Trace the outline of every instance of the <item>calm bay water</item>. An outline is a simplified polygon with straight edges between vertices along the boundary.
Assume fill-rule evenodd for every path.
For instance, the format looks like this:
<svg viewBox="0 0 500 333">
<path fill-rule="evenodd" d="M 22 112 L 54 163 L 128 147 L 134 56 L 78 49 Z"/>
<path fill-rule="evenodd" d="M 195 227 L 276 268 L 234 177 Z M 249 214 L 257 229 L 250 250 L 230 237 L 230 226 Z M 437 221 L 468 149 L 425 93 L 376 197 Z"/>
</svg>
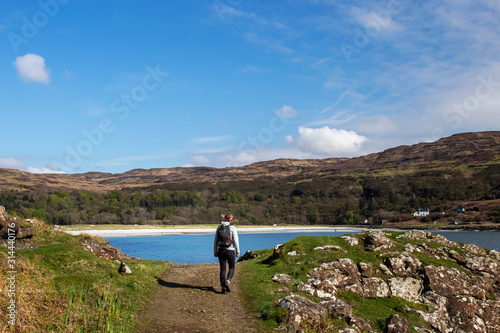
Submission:
<svg viewBox="0 0 500 333">
<path fill-rule="evenodd" d="M 216 263 L 218 259 L 213 256 L 213 246 L 214 234 L 187 234 L 182 235 L 141 236 L 131 237 L 111 237 L 107 238 L 110 244 L 120 249 L 130 256 L 154 260 L 164 260 L 179 263 L 193 264 L 204 263 Z M 299 236 L 339 236 L 353 232 L 313 232 L 309 233 L 239 233 L 241 255 L 247 250 L 259 250 L 273 247 L 278 244 L 284 243 Z M 440 234 L 453 241 L 462 242 L 473 243 L 481 247 L 500 251 L 500 232 L 433 231 L 433 233 Z"/>
</svg>

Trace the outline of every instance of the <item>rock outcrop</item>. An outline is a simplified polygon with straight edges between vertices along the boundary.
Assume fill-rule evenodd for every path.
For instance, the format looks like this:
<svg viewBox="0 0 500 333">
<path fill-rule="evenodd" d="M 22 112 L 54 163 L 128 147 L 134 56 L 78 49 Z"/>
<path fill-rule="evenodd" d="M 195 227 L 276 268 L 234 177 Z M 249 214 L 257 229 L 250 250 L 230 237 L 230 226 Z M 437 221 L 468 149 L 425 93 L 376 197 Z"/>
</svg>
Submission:
<svg viewBox="0 0 500 333">
<path fill-rule="evenodd" d="M 345 257 L 322 263 L 308 272 L 309 280 L 299 282 L 295 287 L 291 287 L 291 293 L 279 300 L 279 305 L 288 309 L 289 313 L 287 327 L 287 332 L 296 332 L 306 328 L 312 328 L 319 332 L 324 331 L 329 318 L 341 318 L 349 327 L 342 332 L 353 332 L 372 331 L 372 324 L 364 318 L 353 316 L 354 306 L 339 298 L 338 291 L 353 293 L 366 298 L 375 298 L 397 297 L 423 306 L 414 308 L 407 306 L 404 313 L 387 317 L 385 332 L 398 332 L 404 333 L 413 331 L 403 314 L 415 313 L 432 328 L 418 327 L 413 328 L 416 332 L 464 332 L 483 333 L 500 332 L 500 264 L 497 251 L 487 251 L 472 244 L 460 245 L 445 238 L 421 231 L 409 231 L 395 238 L 380 232 L 366 234 L 363 240 L 366 253 L 383 250 L 395 250 L 398 243 L 399 248 L 412 249 L 413 253 L 407 252 L 373 253 L 374 262 L 356 262 L 352 258 Z M 332 246 L 323 246 L 313 250 L 326 253 L 323 249 L 332 249 L 336 256 L 344 255 L 344 251 Z M 293 294 L 294 290 L 312 295 L 323 301 L 315 302 L 303 296 Z M 415 241 L 423 242 L 415 246 Z M 428 311 L 422 310 L 427 305 Z M 409 244 L 404 240 L 412 240 Z"/>
</svg>

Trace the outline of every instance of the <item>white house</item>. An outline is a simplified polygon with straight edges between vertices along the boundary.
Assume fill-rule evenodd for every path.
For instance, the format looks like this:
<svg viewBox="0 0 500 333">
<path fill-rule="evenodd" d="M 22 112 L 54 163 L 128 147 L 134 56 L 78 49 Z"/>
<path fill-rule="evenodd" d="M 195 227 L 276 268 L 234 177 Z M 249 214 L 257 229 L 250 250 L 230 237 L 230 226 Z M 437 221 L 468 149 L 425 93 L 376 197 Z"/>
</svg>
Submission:
<svg viewBox="0 0 500 333">
<path fill-rule="evenodd" d="M 430 214 L 429 209 L 419 209 L 418 211 L 413 213 L 413 216 L 418 217 L 428 216 Z"/>
</svg>

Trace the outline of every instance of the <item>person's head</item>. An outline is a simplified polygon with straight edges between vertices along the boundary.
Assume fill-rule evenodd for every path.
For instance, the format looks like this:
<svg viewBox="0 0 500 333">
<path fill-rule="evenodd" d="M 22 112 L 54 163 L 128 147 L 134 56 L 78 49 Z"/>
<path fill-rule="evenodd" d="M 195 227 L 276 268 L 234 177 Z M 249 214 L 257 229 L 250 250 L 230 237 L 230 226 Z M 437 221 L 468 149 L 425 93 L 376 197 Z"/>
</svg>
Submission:
<svg viewBox="0 0 500 333">
<path fill-rule="evenodd" d="M 233 217 L 233 216 L 232 214 L 228 212 L 229 213 L 226 213 L 224 217 L 226 221 L 232 221 Z"/>
</svg>

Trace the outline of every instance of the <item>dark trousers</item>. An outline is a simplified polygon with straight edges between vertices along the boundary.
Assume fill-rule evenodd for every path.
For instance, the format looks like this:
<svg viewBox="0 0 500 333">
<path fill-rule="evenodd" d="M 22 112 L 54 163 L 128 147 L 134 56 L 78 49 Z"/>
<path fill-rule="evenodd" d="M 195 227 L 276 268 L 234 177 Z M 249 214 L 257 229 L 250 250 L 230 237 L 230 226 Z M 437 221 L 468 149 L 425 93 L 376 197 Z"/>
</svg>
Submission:
<svg viewBox="0 0 500 333">
<path fill-rule="evenodd" d="M 219 249 L 218 252 L 218 256 L 220 267 L 220 280 L 221 286 L 224 286 L 226 280 L 230 280 L 233 278 L 235 266 L 235 250 Z M 229 269 L 227 273 L 227 278 L 226 275 L 226 262 L 228 263 Z"/>
</svg>

